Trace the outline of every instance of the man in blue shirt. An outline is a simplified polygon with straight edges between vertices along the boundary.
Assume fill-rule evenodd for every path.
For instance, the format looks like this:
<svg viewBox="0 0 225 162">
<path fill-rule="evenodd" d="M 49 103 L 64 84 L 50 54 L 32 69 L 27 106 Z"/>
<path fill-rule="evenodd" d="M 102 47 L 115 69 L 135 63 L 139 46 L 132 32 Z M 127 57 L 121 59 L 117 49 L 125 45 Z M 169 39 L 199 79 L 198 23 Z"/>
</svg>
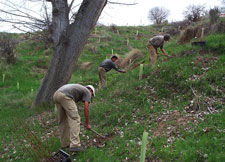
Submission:
<svg viewBox="0 0 225 162">
<path fill-rule="evenodd" d="M 111 59 L 105 59 L 100 65 L 98 69 L 99 73 L 99 78 L 101 87 L 104 88 L 107 86 L 106 75 L 106 73 L 112 69 L 116 70 L 117 71 L 122 73 L 126 73 L 126 71 L 125 70 L 117 69 L 119 68 L 115 65 L 114 61 L 115 63 L 116 61 L 118 58 L 118 57 L 114 55 L 114 56 L 111 57 Z"/>
</svg>

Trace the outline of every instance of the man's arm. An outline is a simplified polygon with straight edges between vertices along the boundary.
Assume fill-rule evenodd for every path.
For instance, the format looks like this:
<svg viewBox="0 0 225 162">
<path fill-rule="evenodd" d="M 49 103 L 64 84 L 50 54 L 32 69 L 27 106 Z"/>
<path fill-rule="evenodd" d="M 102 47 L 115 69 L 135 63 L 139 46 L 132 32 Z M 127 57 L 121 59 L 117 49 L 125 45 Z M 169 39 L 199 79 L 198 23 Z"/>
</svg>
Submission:
<svg viewBox="0 0 225 162">
<path fill-rule="evenodd" d="M 163 48 L 161 48 L 161 50 L 165 56 L 169 57 L 169 56 Z"/>
<path fill-rule="evenodd" d="M 113 69 L 117 71 L 122 73 L 126 73 L 126 71 L 124 70 L 118 69 L 118 68 L 113 62 L 112 67 Z"/>
<path fill-rule="evenodd" d="M 86 122 L 86 128 L 90 130 L 91 128 L 91 126 L 89 120 L 89 104 L 86 100 L 84 103 L 84 114 Z"/>
</svg>

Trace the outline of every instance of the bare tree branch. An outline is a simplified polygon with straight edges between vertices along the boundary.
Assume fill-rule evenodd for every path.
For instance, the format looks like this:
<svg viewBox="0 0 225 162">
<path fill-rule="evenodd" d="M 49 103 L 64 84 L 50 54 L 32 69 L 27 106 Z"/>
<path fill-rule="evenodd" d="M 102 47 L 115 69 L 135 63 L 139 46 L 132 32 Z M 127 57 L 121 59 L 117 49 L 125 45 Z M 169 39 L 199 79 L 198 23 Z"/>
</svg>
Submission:
<svg viewBox="0 0 225 162">
<path fill-rule="evenodd" d="M 137 5 L 139 3 L 126 3 L 116 2 L 108 1 L 108 4 L 112 4 L 123 5 Z"/>
<path fill-rule="evenodd" d="M 187 19 L 191 21 L 196 22 L 200 20 L 200 19 L 205 13 L 206 12 L 205 5 L 189 5 L 183 13 L 186 19 Z"/>
</svg>

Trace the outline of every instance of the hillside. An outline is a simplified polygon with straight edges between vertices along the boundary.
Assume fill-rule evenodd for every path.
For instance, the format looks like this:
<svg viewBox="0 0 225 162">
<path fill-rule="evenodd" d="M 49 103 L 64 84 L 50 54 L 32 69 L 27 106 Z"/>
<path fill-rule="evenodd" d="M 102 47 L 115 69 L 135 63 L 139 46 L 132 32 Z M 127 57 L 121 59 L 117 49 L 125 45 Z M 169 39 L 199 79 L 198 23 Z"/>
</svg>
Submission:
<svg viewBox="0 0 225 162">
<path fill-rule="evenodd" d="M 100 26 L 95 29 L 89 39 L 80 57 L 70 83 L 91 84 L 97 88 L 96 96 L 91 104 L 90 117 L 92 128 L 108 138 L 100 139 L 96 134 L 86 130 L 81 126 L 81 142 L 86 148 L 85 152 L 71 155 L 72 161 L 89 162 L 139 161 L 141 149 L 141 141 L 144 130 L 149 133 L 146 157 L 146 161 L 221 161 L 225 158 L 224 143 L 225 113 L 224 109 L 225 75 L 225 34 L 211 34 L 200 39 L 208 42 L 205 46 L 193 46 L 189 43 L 183 44 L 178 43 L 179 35 L 174 35 L 169 43 L 165 43 L 165 49 L 172 58 L 167 58 L 160 54 L 155 68 L 150 67 L 148 51 L 146 45 L 150 37 L 157 34 L 161 30 L 170 30 L 171 24 L 166 26 L 122 27 L 113 26 L 109 27 Z M 29 109 L 52 56 L 52 48 L 44 49 L 45 45 L 40 41 L 29 39 L 24 39 L 16 46 L 17 62 L 13 64 L 0 63 L 0 74 L 3 78 L 0 82 L 0 121 L 1 125 L 0 138 L 1 143 L 0 150 L 1 161 L 39 161 L 52 155 L 59 150 L 60 146 L 58 135 L 58 125 L 54 105 L 47 105 L 35 110 Z M 105 58 L 109 58 L 113 52 L 123 58 L 134 48 L 140 50 L 145 56 L 136 62 L 139 63 L 144 62 L 143 78 L 139 81 L 139 66 L 131 70 L 127 66 L 128 72 L 124 74 L 118 73 L 112 70 L 107 75 L 108 87 L 104 89 L 98 88 L 98 66 Z M 81 120 L 84 121 L 83 104 L 78 104 Z M 88 62 L 88 66 L 81 66 Z"/>
</svg>

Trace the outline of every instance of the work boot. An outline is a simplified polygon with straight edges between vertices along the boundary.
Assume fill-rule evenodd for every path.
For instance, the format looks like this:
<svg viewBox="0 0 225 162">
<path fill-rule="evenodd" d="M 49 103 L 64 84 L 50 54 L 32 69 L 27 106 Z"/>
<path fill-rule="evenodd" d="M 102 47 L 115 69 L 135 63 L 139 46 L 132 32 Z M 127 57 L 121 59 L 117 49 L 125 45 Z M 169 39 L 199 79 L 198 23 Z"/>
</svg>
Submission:
<svg viewBox="0 0 225 162">
<path fill-rule="evenodd" d="M 76 147 L 74 147 L 70 148 L 70 152 L 79 152 L 84 151 L 84 148 L 80 146 Z"/>
</svg>

